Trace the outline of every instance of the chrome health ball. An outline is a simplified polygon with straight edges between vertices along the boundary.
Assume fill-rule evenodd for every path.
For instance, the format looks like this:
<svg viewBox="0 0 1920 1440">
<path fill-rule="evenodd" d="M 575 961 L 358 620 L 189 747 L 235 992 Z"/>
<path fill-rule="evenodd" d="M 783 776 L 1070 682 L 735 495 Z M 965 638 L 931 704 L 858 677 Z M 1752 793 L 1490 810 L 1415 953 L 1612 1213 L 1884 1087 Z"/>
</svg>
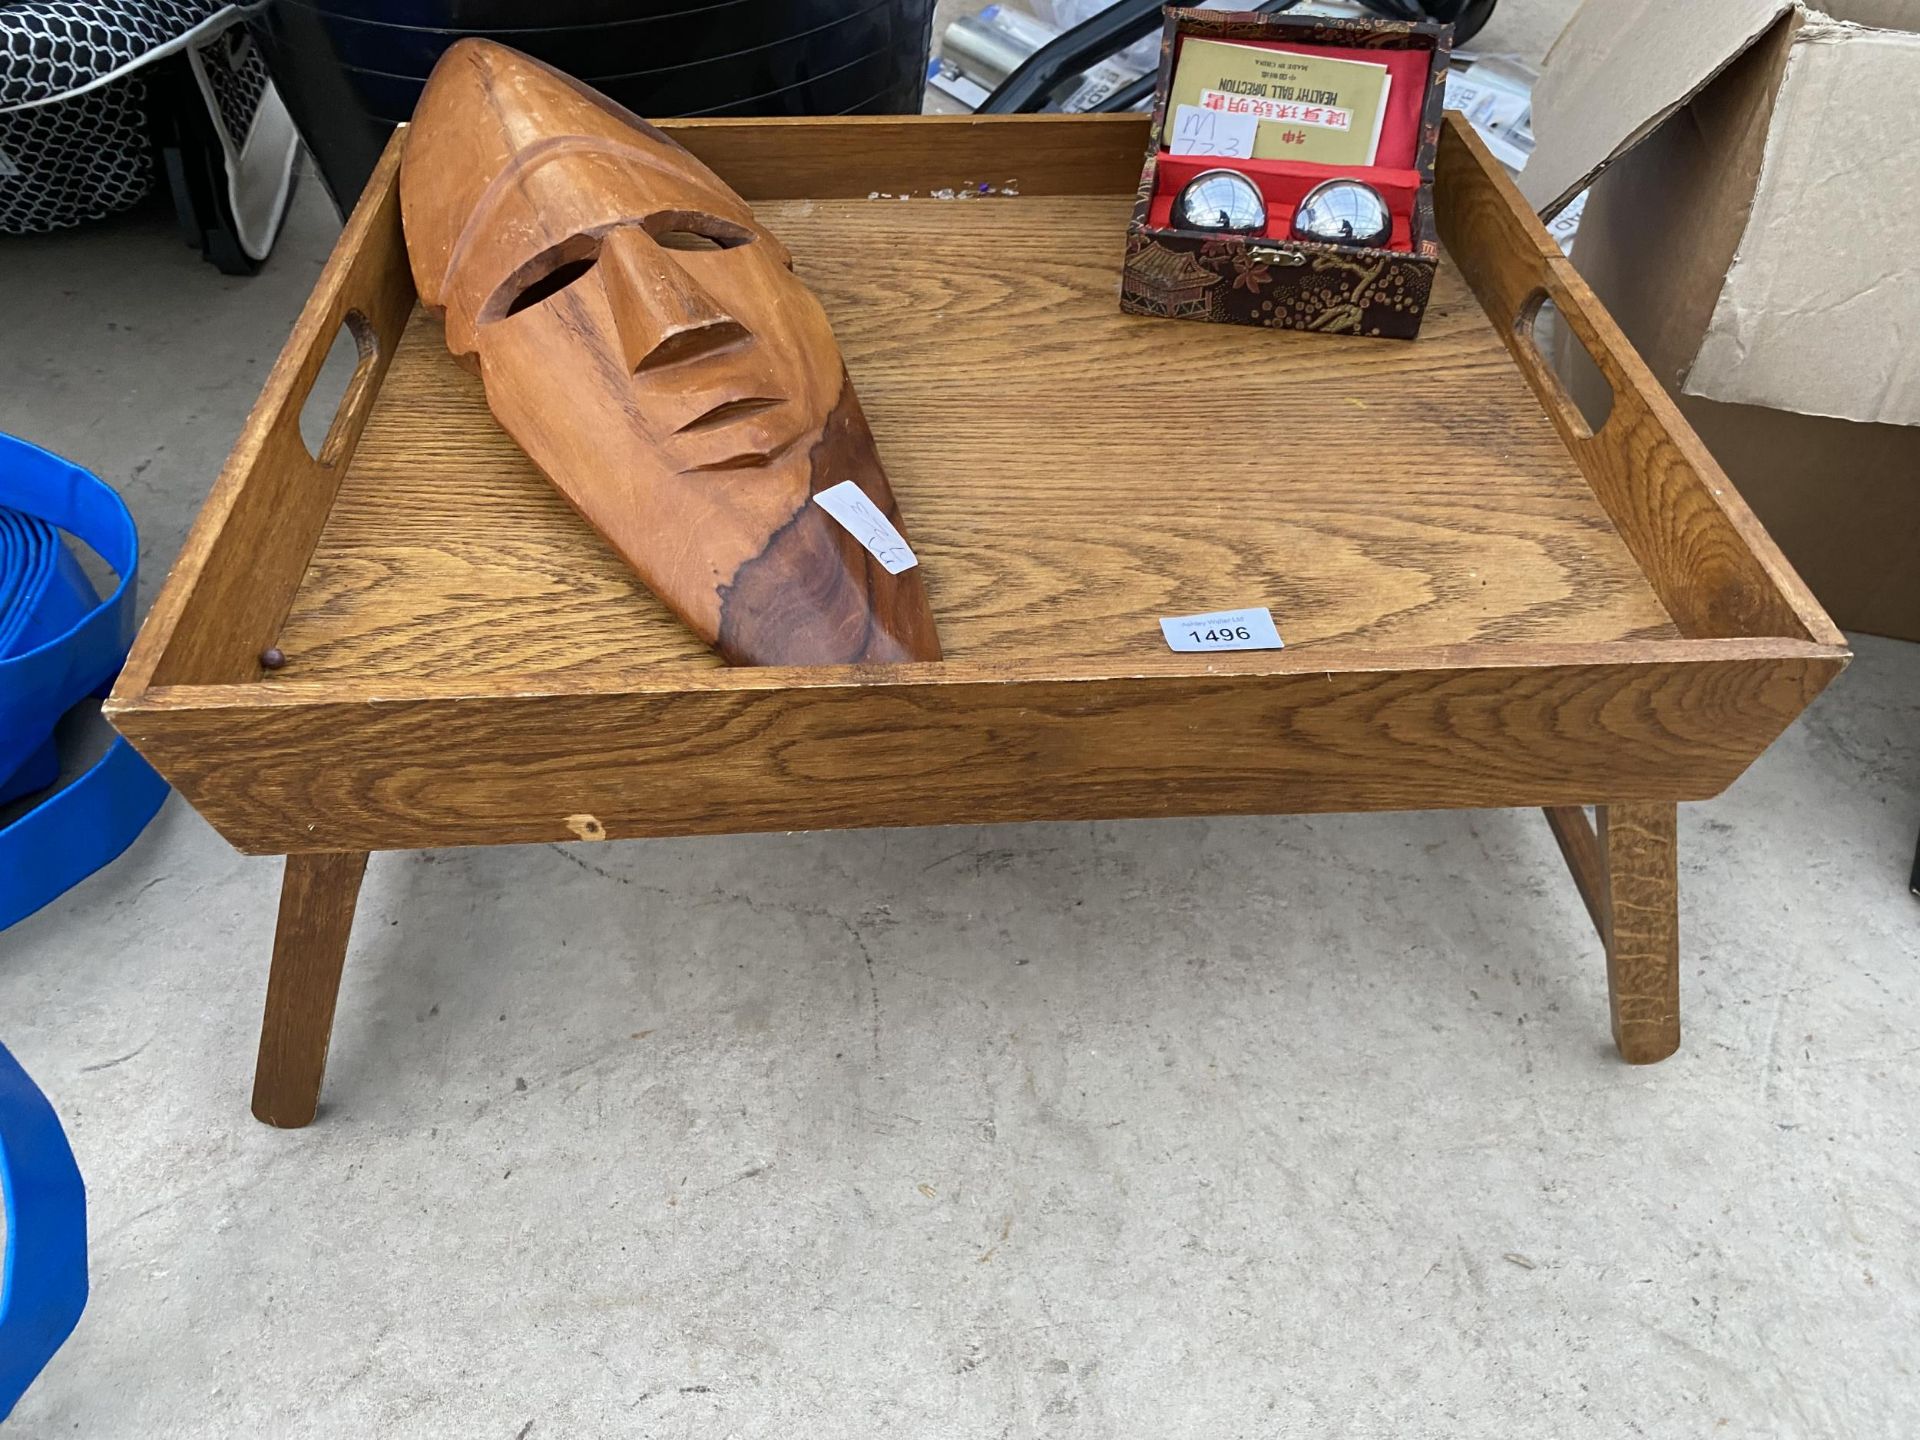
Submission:
<svg viewBox="0 0 1920 1440">
<path fill-rule="evenodd" d="M 1265 200 L 1258 186 L 1245 175 L 1237 171 L 1217 168 L 1201 172 L 1181 189 L 1172 208 L 1172 222 L 1177 228 L 1228 233 L 1264 233 L 1267 216 Z"/>
<path fill-rule="evenodd" d="M 1351 179 L 1331 179 L 1313 188 L 1302 200 L 1292 219 L 1291 237 L 1298 240 L 1362 247 L 1385 246 L 1391 238 L 1392 218 L 1389 206 L 1378 190 L 1362 181 Z"/>
</svg>

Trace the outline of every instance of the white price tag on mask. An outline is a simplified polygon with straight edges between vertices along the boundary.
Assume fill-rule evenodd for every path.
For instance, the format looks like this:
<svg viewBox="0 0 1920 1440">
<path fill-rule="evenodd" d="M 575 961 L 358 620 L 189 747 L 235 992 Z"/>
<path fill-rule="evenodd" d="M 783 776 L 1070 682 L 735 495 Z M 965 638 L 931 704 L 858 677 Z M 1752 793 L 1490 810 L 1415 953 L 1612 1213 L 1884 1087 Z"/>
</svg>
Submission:
<svg viewBox="0 0 1920 1440">
<path fill-rule="evenodd" d="M 904 538 L 877 505 L 852 481 L 843 481 L 811 497 L 872 554 L 889 574 L 897 574 L 914 567 L 918 561 Z"/>
<path fill-rule="evenodd" d="M 1164 637 L 1172 650 L 1182 653 L 1285 648 L 1269 610 L 1265 606 L 1181 617 L 1161 618 L 1160 623 Z"/>
<path fill-rule="evenodd" d="M 1170 150 L 1171 154 L 1242 159 L 1252 157 L 1259 120 L 1257 116 L 1250 114 L 1231 114 L 1185 104 L 1176 106 L 1173 136 Z"/>
</svg>

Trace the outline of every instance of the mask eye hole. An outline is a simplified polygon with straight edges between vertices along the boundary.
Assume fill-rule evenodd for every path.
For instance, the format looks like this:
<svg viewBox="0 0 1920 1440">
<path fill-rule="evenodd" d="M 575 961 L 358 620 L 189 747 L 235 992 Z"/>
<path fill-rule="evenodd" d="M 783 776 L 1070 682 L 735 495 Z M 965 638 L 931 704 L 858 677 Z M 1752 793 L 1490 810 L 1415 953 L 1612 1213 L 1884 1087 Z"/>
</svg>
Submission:
<svg viewBox="0 0 1920 1440">
<path fill-rule="evenodd" d="M 505 314 L 510 316 L 550 298 L 585 276 L 595 266 L 596 258 L 586 258 L 563 263 L 522 289 L 506 308 Z"/>
<path fill-rule="evenodd" d="M 751 243 L 755 237 L 751 230 L 718 217 L 700 212 L 678 211 L 655 214 L 645 222 L 646 230 L 661 248 L 681 252 L 697 252 L 733 249 Z"/>
<path fill-rule="evenodd" d="M 597 262 L 599 243 L 593 236 L 573 236 L 542 252 L 523 264 L 498 287 L 482 314 L 482 320 L 495 320 L 511 316 L 558 295 L 590 273 Z"/>
<path fill-rule="evenodd" d="M 685 230 L 674 229 L 660 233 L 654 237 L 658 244 L 669 250 L 692 252 L 720 250 L 725 247 L 711 237 Z"/>
</svg>

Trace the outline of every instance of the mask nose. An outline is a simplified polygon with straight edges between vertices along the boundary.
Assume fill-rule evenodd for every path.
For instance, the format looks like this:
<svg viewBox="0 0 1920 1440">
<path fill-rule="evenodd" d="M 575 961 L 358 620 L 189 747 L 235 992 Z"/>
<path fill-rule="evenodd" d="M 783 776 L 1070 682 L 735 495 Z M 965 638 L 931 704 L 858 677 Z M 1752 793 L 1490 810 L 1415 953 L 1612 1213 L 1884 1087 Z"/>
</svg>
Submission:
<svg viewBox="0 0 1920 1440">
<path fill-rule="evenodd" d="M 620 335 L 624 360 L 636 375 L 748 343 L 751 333 L 644 231 L 626 226 L 605 235 L 598 261 Z"/>
</svg>

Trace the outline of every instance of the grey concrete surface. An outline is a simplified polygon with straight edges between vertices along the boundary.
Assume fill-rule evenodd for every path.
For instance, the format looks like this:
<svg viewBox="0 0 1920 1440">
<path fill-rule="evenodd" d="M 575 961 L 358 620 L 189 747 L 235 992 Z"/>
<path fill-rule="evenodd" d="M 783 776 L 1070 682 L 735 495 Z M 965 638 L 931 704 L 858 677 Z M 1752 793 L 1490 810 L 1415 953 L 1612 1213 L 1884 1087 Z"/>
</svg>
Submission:
<svg viewBox="0 0 1920 1440">
<path fill-rule="evenodd" d="M 360 907 L 321 1120 L 302 1133 L 265 1130 L 245 1109 L 279 866 L 237 856 L 177 800 L 120 863 L 0 938 L 0 1035 L 61 1107 L 91 1189 L 94 1295 L 85 1320 L 4 1433 L 24 1436 L 925 1437 L 1162 1440 L 1343 1436 L 1900 1436 L 1920 1434 L 1914 1339 L 1920 1315 L 1920 907 L 1904 886 L 1920 811 L 1920 647 L 1863 639 L 1855 666 L 1726 797 L 1682 812 L 1686 1047 L 1665 1065 L 1631 1070 L 1611 1055 L 1600 950 L 1538 815 L 1506 812 L 893 831 L 376 856 Z M 219 278 L 147 216 L 48 240 L 0 242 L 0 424 L 73 456 L 123 487 L 145 531 L 150 594 L 241 422 L 330 241 L 334 223 L 309 185 L 274 261 L 255 281 Z"/>
</svg>

